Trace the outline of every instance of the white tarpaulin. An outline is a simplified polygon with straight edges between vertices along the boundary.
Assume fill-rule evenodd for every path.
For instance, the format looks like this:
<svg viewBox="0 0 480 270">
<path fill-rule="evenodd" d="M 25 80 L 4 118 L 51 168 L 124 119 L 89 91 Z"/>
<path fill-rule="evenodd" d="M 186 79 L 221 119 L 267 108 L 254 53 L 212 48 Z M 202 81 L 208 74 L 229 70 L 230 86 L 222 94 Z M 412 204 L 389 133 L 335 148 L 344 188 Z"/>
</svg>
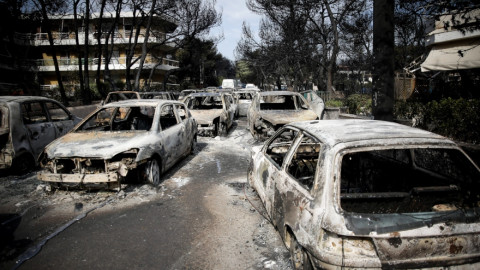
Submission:
<svg viewBox="0 0 480 270">
<path fill-rule="evenodd" d="M 462 69 L 467 69 L 480 68 L 480 39 L 476 38 L 477 39 L 468 39 L 460 41 L 440 44 L 433 46 L 426 59 L 421 65 L 421 72 L 436 71 L 444 71 Z"/>
</svg>

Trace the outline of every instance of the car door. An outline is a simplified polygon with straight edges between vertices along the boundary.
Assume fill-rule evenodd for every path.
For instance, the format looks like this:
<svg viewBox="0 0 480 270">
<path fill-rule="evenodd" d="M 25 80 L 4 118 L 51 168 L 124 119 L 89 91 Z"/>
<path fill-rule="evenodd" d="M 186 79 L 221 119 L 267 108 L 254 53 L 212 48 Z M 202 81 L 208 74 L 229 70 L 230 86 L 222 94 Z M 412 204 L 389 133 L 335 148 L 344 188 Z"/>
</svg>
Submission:
<svg viewBox="0 0 480 270">
<path fill-rule="evenodd" d="M 235 104 L 231 103 L 233 102 L 233 99 L 231 95 L 226 94 L 223 96 L 224 102 L 224 110 L 226 110 L 227 114 L 227 125 L 229 128 L 233 124 L 235 115 Z"/>
<path fill-rule="evenodd" d="M 56 137 L 57 138 L 62 136 L 72 129 L 75 126 L 76 122 L 73 116 L 66 111 L 62 106 L 55 102 L 51 101 L 47 101 L 45 104 L 46 109 L 48 112 L 49 117 L 52 124 L 55 127 Z"/>
<path fill-rule="evenodd" d="M 42 101 L 32 101 L 30 102 L 25 102 L 21 104 L 21 109 L 22 117 L 24 125 L 27 130 L 31 150 L 34 157 L 37 157 L 39 153 L 43 150 L 45 146 L 56 138 L 56 133 L 55 128 L 48 118 L 44 105 Z"/>
<path fill-rule="evenodd" d="M 289 224 L 291 228 L 296 228 L 293 230 L 305 230 L 301 228 L 311 219 L 313 211 L 309 208 L 313 199 L 311 192 L 313 188 L 318 166 L 319 155 L 322 148 L 321 143 L 315 138 L 306 133 L 303 133 L 292 148 L 287 159 L 284 163 L 284 169 L 275 180 L 275 186 L 273 206 L 275 210 L 272 217 L 277 225 L 282 228 L 284 224 Z"/>
<path fill-rule="evenodd" d="M 177 119 L 174 110 L 173 104 L 163 104 L 160 109 L 160 115 L 159 119 L 160 123 L 160 133 L 162 138 L 162 142 L 164 151 L 163 161 L 165 165 L 165 169 L 170 168 L 183 153 L 182 150 L 182 144 L 185 138 L 181 138 L 182 130 L 182 126 Z"/>
<path fill-rule="evenodd" d="M 184 104 L 176 104 L 174 105 L 176 116 L 177 114 L 177 119 L 181 127 L 179 136 L 180 142 L 179 149 L 181 153 L 185 153 L 188 151 L 194 136 L 193 125 L 189 124 L 189 117 L 186 109 Z"/>
<path fill-rule="evenodd" d="M 306 92 L 302 92 L 302 93 L 304 97 L 317 115 L 321 118 L 324 110 L 325 106 L 323 99 L 318 96 L 317 94 L 312 91 L 304 91 Z"/>
<path fill-rule="evenodd" d="M 283 170 L 284 164 L 291 147 L 294 143 L 298 134 L 297 130 L 290 128 L 283 128 L 268 140 L 263 149 L 257 160 L 254 161 L 256 169 L 254 177 L 258 180 L 257 183 L 260 197 L 264 203 L 268 212 L 271 217 L 275 216 L 275 211 L 279 211 L 274 207 L 276 184 L 277 186 L 277 178 L 284 178 L 283 174 L 284 174 Z"/>
</svg>

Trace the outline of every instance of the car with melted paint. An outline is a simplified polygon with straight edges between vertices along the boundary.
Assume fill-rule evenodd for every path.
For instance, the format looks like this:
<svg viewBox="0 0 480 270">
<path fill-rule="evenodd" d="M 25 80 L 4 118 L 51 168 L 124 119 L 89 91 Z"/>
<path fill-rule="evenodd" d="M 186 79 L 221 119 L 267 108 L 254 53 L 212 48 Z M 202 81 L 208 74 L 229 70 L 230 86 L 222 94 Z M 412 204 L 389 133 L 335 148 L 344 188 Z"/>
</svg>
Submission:
<svg viewBox="0 0 480 270">
<path fill-rule="evenodd" d="M 14 173 L 20 173 L 33 169 L 37 164 L 37 158 L 47 144 L 70 131 L 81 119 L 74 115 L 60 103 L 54 100 L 48 98 L 36 96 L 1 96 L 0 101 L 0 169 L 7 169 L 12 168 Z"/>
<path fill-rule="evenodd" d="M 259 139 L 265 139 L 274 134 L 276 130 L 288 123 L 298 121 L 319 119 L 321 115 L 317 115 L 312 109 L 305 99 L 298 92 L 284 91 L 268 91 L 264 92 L 260 92 L 255 96 L 247 113 L 248 123 L 249 130 L 254 138 Z"/>
<path fill-rule="evenodd" d="M 141 99 L 140 93 L 136 91 L 113 91 L 108 93 L 106 98 L 105 99 L 102 103 L 102 105 L 123 100 L 136 99 Z"/>
<path fill-rule="evenodd" d="M 271 220 L 289 249 L 296 269 L 309 269 L 313 266 L 322 269 L 480 269 L 480 170 L 467 154 L 454 142 L 434 133 L 390 122 L 370 120 L 322 120 L 292 123 L 283 127 L 263 145 L 253 147 L 248 173 L 248 181 L 257 192 Z"/>
<path fill-rule="evenodd" d="M 232 95 L 228 93 L 208 92 L 203 93 L 193 93 L 186 97 L 184 101 L 193 116 L 196 120 L 198 125 L 198 131 L 199 135 L 208 136 L 226 135 L 231 126 L 233 125 L 236 111 L 236 106 Z"/>
<path fill-rule="evenodd" d="M 107 104 L 98 109 L 80 123 L 67 135 L 54 141 L 47 146 L 39 158 L 40 165 L 44 169 L 37 174 L 40 180 L 56 185 L 83 186 L 105 184 L 110 188 L 119 187 L 122 181 L 131 173 L 136 172 L 141 179 L 156 186 L 161 182 L 161 175 L 184 157 L 193 151 L 195 145 L 197 132 L 197 124 L 184 104 L 177 101 L 155 99 L 149 100 L 141 99 L 139 100 L 126 100 Z"/>
</svg>

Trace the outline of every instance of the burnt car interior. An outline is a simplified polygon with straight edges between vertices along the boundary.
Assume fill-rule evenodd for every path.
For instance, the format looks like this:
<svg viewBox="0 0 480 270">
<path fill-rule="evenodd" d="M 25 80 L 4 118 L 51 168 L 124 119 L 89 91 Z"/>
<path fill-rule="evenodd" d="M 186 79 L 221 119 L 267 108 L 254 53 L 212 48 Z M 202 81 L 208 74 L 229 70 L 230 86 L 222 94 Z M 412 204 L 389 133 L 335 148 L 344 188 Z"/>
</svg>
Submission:
<svg viewBox="0 0 480 270">
<path fill-rule="evenodd" d="M 304 134 L 298 146 L 294 151 L 295 151 L 291 160 L 287 166 L 287 173 L 291 176 L 306 189 L 310 191 L 313 186 L 315 173 L 321 146 L 321 144 L 315 138 L 311 137 L 307 134 Z M 286 155 L 296 136 L 297 132 L 293 130 L 285 130 L 269 144 L 266 150 L 266 153 L 279 168 L 282 166 Z"/>
<path fill-rule="evenodd" d="M 152 125 L 155 108 L 153 107 L 123 107 L 121 108 L 107 108 L 100 111 L 83 124 L 78 130 L 80 131 L 85 130 L 108 131 L 112 130 L 113 131 L 142 130 L 150 130 Z"/>
<path fill-rule="evenodd" d="M 189 99 L 187 104 L 188 108 L 188 109 L 195 110 L 201 110 L 218 109 L 222 109 L 223 107 L 221 96 L 209 96 L 205 97 L 196 97 Z"/>
<path fill-rule="evenodd" d="M 451 211 L 461 209 L 478 208 L 480 204 L 480 176 L 472 163 L 460 151 L 453 149 L 427 148 L 412 148 L 410 149 L 400 149 L 382 150 L 348 153 L 343 156 L 341 168 L 341 207 L 348 212 L 377 214 L 429 212 Z"/>
<path fill-rule="evenodd" d="M 308 109 L 304 103 L 300 101 L 298 97 L 293 95 L 285 95 L 283 96 L 279 95 L 277 96 L 267 96 L 263 97 L 263 99 L 260 104 L 260 110 L 296 110 L 300 108 L 303 109 Z"/>
</svg>

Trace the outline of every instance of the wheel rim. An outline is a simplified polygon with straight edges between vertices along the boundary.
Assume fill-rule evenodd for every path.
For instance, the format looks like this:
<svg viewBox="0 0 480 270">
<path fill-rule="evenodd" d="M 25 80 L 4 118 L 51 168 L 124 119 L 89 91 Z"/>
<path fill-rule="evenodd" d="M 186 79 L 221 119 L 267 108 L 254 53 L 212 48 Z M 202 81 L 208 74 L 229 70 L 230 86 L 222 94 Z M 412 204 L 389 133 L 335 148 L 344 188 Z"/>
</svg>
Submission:
<svg viewBox="0 0 480 270">
<path fill-rule="evenodd" d="M 158 163 L 156 159 L 150 160 L 147 172 L 148 176 L 148 180 L 151 184 L 156 185 L 158 185 L 160 182 L 160 171 Z"/>
</svg>

